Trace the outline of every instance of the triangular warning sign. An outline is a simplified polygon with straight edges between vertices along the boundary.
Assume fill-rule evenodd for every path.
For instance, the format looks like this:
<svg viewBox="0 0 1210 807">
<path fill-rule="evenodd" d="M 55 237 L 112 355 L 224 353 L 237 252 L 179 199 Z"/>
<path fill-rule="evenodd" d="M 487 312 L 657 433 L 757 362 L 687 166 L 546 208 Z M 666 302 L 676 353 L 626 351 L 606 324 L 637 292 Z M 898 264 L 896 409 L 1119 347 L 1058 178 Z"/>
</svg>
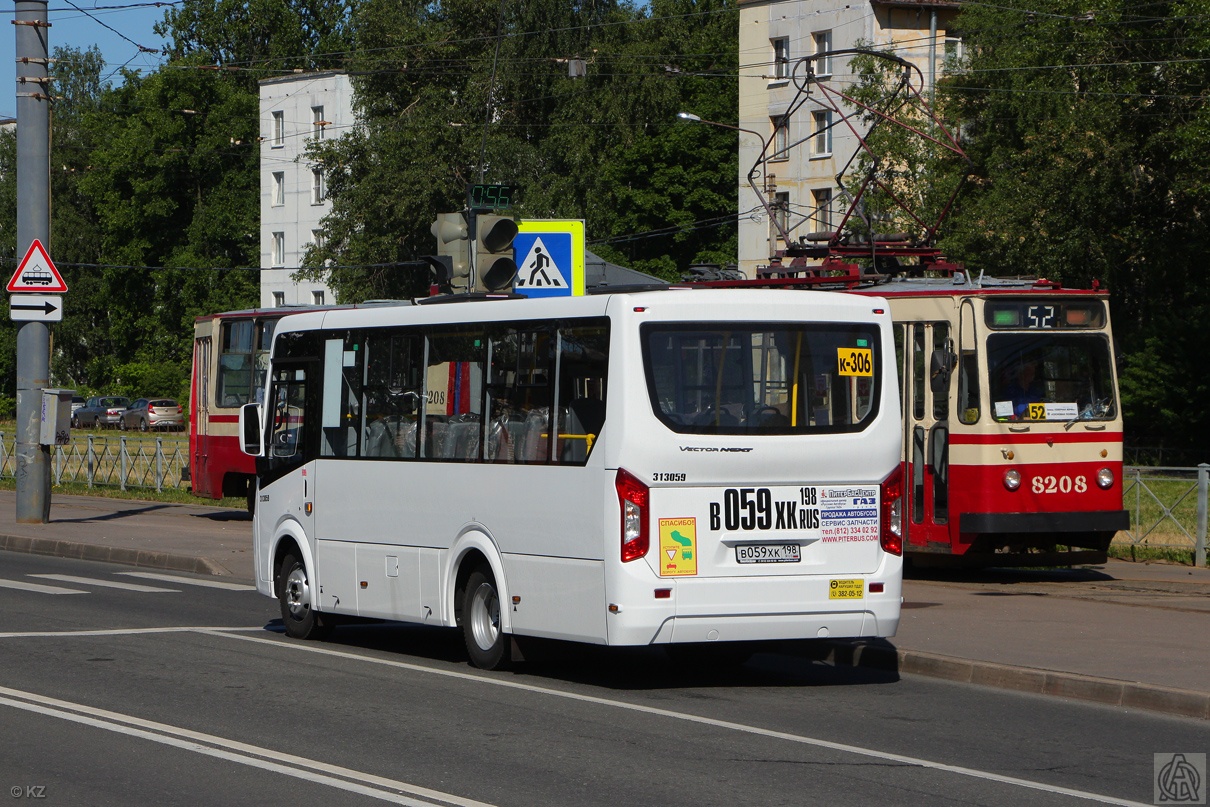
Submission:
<svg viewBox="0 0 1210 807">
<path fill-rule="evenodd" d="M 523 261 L 518 263 L 518 273 L 513 287 L 518 288 L 567 289 L 568 285 L 564 274 L 554 261 L 549 250 L 540 237 L 537 237 Z"/>
<path fill-rule="evenodd" d="M 6 288 L 8 292 L 18 293 L 31 292 L 67 292 L 67 286 L 39 239 L 35 238 Z"/>
</svg>

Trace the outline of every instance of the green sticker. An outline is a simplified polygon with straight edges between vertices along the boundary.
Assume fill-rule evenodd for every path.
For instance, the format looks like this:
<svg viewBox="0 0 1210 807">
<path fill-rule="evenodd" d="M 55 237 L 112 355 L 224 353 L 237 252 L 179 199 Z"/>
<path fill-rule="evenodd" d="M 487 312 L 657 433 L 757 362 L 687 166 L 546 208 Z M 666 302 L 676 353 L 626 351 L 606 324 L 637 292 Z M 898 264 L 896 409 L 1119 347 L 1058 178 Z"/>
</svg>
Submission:
<svg viewBox="0 0 1210 807">
<path fill-rule="evenodd" d="M 864 348 L 869 346 L 869 341 L 866 339 L 858 338 L 856 341 L 857 346 Z"/>
</svg>

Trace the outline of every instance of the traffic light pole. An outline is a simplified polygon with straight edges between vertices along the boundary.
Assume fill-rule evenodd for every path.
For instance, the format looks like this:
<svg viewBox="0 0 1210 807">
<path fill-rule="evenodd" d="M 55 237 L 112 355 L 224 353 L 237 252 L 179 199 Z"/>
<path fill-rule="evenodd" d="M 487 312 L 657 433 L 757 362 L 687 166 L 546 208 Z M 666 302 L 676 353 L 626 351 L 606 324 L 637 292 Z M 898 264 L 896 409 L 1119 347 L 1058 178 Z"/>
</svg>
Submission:
<svg viewBox="0 0 1210 807">
<path fill-rule="evenodd" d="M 17 68 L 17 255 L 25 254 L 35 239 L 49 245 L 50 215 L 49 126 L 50 108 L 47 0 L 15 0 L 15 13 Z M 21 523 L 45 523 L 49 521 L 50 501 L 50 457 L 48 448 L 40 444 L 42 391 L 49 386 L 50 339 L 48 326 L 44 322 L 24 321 L 17 325 L 17 363 L 16 522 Z"/>
</svg>

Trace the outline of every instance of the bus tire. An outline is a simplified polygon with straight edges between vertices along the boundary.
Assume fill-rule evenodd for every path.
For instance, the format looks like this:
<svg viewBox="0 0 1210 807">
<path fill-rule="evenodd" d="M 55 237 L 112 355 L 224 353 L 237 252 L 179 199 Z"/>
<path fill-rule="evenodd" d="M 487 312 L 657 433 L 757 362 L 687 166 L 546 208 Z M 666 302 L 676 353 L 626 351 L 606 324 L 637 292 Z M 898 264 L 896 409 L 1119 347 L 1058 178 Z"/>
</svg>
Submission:
<svg viewBox="0 0 1210 807">
<path fill-rule="evenodd" d="M 278 595 L 285 632 L 288 636 L 298 639 L 322 639 L 331 633 L 331 625 L 322 615 L 311 607 L 314 593 L 307 575 L 307 571 L 304 562 L 291 552 L 286 554 L 281 564 L 278 585 Z"/>
<path fill-rule="evenodd" d="M 472 664 L 476 667 L 487 670 L 498 670 L 506 668 L 511 660 L 509 650 L 509 637 L 503 631 L 501 625 L 501 607 L 499 591 L 489 567 L 479 566 L 473 570 L 469 576 L 463 593 L 462 626 L 465 644 Z"/>
</svg>

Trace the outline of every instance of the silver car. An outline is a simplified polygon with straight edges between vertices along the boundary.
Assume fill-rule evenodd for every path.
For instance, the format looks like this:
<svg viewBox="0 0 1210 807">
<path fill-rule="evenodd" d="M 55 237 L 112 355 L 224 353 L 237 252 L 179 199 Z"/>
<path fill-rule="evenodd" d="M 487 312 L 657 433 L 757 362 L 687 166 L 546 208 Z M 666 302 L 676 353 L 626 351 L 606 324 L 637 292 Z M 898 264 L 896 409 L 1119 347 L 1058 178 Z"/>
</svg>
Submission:
<svg viewBox="0 0 1210 807">
<path fill-rule="evenodd" d="M 114 427 L 118 426 L 122 415 L 130 402 L 128 398 L 117 396 L 100 396 L 87 399 L 86 405 L 74 411 L 71 416 L 71 427 L 77 429 L 81 428 Z"/>
<path fill-rule="evenodd" d="M 164 398 L 144 398 L 137 400 L 122 412 L 119 423 L 121 430 L 135 429 L 146 431 L 159 429 L 166 430 L 183 430 L 183 409 L 176 400 Z"/>
</svg>

